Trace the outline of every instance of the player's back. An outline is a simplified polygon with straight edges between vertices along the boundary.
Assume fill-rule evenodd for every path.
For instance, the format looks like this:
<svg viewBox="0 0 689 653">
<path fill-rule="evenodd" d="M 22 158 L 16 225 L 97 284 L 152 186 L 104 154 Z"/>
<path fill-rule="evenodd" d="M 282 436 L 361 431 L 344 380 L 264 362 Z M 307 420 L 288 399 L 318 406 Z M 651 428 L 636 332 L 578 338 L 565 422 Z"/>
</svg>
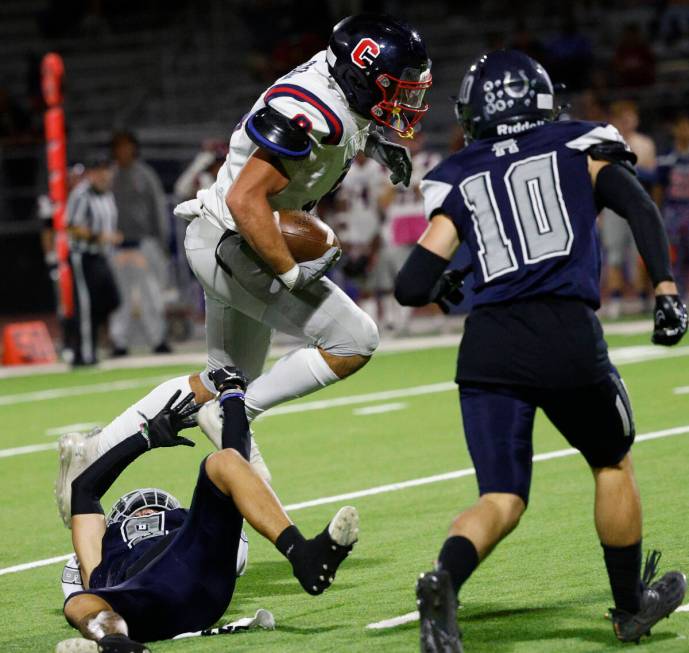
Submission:
<svg viewBox="0 0 689 653">
<path fill-rule="evenodd" d="M 475 306 L 498 303 L 549 295 L 580 300 L 594 308 L 599 306 L 600 253 L 595 227 L 597 212 L 593 188 L 588 170 L 588 150 L 593 146 L 609 142 L 624 143 L 618 133 L 612 126 L 580 121 L 563 121 L 545 124 L 522 133 L 479 140 L 444 161 L 426 176 L 422 186 L 427 214 L 444 213 L 450 217 L 471 251 L 475 282 Z"/>
</svg>

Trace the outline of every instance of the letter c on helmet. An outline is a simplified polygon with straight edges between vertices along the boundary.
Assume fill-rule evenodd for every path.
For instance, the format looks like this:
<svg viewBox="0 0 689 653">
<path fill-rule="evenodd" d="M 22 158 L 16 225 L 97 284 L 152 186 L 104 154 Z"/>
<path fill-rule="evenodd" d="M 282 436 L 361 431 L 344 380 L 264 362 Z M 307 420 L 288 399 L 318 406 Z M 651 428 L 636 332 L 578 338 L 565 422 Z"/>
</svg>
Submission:
<svg viewBox="0 0 689 653">
<path fill-rule="evenodd" d="M 370 38 L 366 37 L 361 39 L 351 52 L 351 56 L 352 62 L 360 68 L 365 69 L 368 65 L 372 64 L 374 59 L 380 54 L 380 45 Z"/>
</svg>

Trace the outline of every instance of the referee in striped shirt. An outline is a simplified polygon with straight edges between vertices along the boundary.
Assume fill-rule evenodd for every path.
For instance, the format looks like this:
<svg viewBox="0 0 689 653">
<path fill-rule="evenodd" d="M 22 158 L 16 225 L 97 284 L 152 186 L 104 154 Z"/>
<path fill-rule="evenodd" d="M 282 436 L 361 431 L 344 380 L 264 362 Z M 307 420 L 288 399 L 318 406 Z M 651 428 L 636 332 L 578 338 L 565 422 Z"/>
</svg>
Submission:
<svg viewBox="0 0 689 653">
<path fill-rule="evenodd" d="M 67 205 L 67 218 L 70 243 L 70 261 L 74 285 L 75 314 L 67 326 L 67 349 L 72 351 L 74 366 L 91 365 L 97 363 L 97 349 L 98 331 L 107 321 L 109 314 L 118 307 L 120 299 L 108 257 L 113 245 L 122 239 L 117 230 L 117 211 L 111 188 L 113 173 L 109 162 L 105 156 L 95 156 L 87 160 L 85 178 L 70 193 Z"/>
</svg>

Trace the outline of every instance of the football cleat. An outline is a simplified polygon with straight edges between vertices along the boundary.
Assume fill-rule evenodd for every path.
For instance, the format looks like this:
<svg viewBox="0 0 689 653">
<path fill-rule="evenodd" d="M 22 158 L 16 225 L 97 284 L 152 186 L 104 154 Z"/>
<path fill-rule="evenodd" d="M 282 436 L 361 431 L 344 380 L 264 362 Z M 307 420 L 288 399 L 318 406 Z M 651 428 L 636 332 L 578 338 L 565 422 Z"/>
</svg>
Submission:
<svg viewBox="0 0 689 653">
<path fill-rule="evenodd" d="M 325 591 L 333 582 L 338 568 L 347 557 L 358 539 L 359 529 L 359 517 L 356 508 L 349 506 L 345 506 L 339 510 L 326 528 L 314 538 L 308 540 L 288 557 L 292 563 L 294 575 L 308 594 L 318 595 Z"/>
<path fill-rule="evenodd" d="M 81 638 L 71 638 L 58 643 L 55 649 L 55 653 L 150 653 L 150 649 L 144 645 L 134 641 L 123 635 L 109 635 L 96 642 L 97 641 Z"/>
<path fill-rule="evenodd" d="M 202 431 L 209 439 L 216 449 L 222 449 L 223 412 L 219 402 L 215 399 L 204 404 L 197 414 L 197 419 L 198 425 Z M 271 473 L 264 460 L 252 433 L 251 440 L 250 463 L 254 470 L 267 482 L 271 482 Z"/>
<path fill-rule="evenodd" d="M 71 503 L 72 481 L 98 457 L 98 435 L 101 431 L 97 429 L 87 434 L 73 432 L 61 436 L 58 442 L 59 466 L 58 476 L 55 485 L 55 495 L 59 513 L 66 527 L 71 529 Z"/>
<path fill-rule="evenodd" d="M 615 635 L 622 642 L 638 642 L 642 636 L 649 635 L 652 627 L 661 620 L 668 617 L 682 604 L 687 588 L 687 580 L 683 573 L 676 571 L 666 572 L 658 581 L 644 588 L 641 599 L 641 607 L 639 611 L 633 614 L 619 609 L 610 609 L 609 614 L 612 622 Z"/>
<path fill-rule="evenodd" d="M 456 615 L 458 604 L 452 586 L 449 574 L 445 571 L 433 571 L 421 575 L 416 586 L 417 604 L 420 617 L 420 653 L 463 653 L 461 634 L 458 628 Z"/>
</svg>

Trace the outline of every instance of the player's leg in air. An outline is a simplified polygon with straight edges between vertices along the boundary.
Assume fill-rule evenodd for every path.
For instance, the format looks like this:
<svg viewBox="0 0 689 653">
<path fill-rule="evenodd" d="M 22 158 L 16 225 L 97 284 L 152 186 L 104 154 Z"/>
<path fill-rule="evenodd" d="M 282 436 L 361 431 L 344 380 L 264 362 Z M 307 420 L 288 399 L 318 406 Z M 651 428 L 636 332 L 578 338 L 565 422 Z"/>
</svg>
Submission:
<svg viewBox="0 0 689 653">
<path fill-rule="evenodd" d="M 244 518 L 291 562 L 294 575 L 308 594 L 319 595 L 329 587 L 339 566 L 351 551 L 358 534 L 358 516 L 355 508 L 343 507 L 319 536 L 307 540 L 290 520 L 270 487 L 249 464 L 250 437 L 244 404 L 245 379 L 234 369 L 217 370 L 213 377 L 219 389 L 224 413 L 222 450 L 211 454 L 202 463 L 191 507 L 169 539 L 151 547 L 152 555 L 143 566 L 135 556 L 123 580 L 113 585 L 101 582 L 104 577 L 111 578 L 100 566 L 107 558 L 112 540 L 98 511 L 100 498 L 126 466 L 147 449 L 140 432 L 132 435 L 91 466 L 75 481 L 73 539 L 86 592 L 72 594 L 63 607 L 66 618 L 90 643 L 78 639 L 68 640 L 58 645 L 57 653 L 100 651 L 107 653 L 138 653 L 148 649 L 137 642 L 171 638 L 178 633 L 206 629 L 222 616 L 230 602 L 234 589 L 237 550 Z M 178 429 L 191 425 L 187 417 L 183 424 L 167 406 L 167 411 L 148 422 L 147 436 L 151 447 L 190 443 L 176 435 Z M 113 527 L 117 533 L 127 530 L 117 522 Z M 169 518 L 166 523 L 171 528 L 174 522 Z"/>
</svg>

